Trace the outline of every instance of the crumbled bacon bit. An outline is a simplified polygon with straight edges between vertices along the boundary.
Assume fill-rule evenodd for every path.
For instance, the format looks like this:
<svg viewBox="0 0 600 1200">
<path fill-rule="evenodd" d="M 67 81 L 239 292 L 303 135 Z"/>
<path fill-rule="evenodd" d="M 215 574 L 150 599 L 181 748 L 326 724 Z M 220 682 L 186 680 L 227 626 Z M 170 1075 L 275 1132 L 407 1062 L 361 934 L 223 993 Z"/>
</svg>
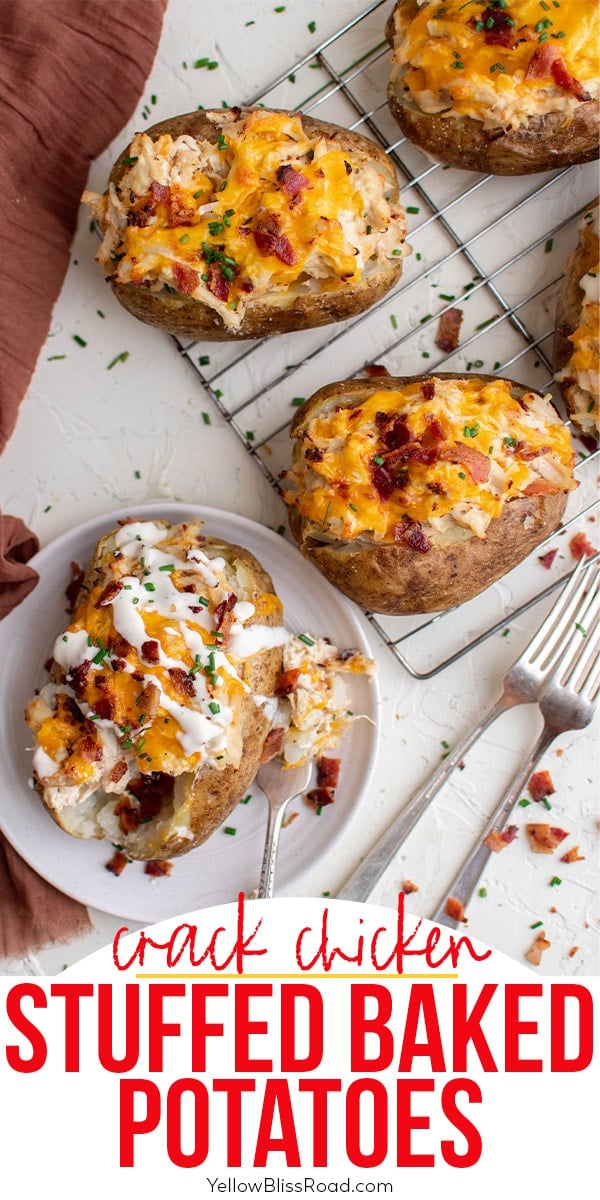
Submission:
<svg viewBox="0 0 600 1200">
<path fill-rule="evenodd" d="M 434 398 L 435 392 L 435 384 L 433 380 L 425 380 L 421 385 L 421 391 L 423 395 L 426 400 L 430 400 Z"/>
<path fill-rule="evenodd" d="M 83 697 L 91 668 L 91 660 L 85 659 L 82 663 L 78 664 L 69 671 L 66 677 L 67 684 L 72 687 L 76 697 L 80 699 Z"/>
<path fill-rule="evenodd" d="M 561 856 L 560 861 L 564 863 L 570 863 L 580 861 L 584 861 L 585 856 L 579 854 L 579 846 L 575 846 Z"/>
<path fill-rule="evenodd" d="M 315 809 L 319 809 L 328 805 L 334 802 L 334 794 L 332 789 L 327 787 L 317 787 L 307 792 L 304 798 L 307 805 Z"/>
<path fill-rule="evenodd" d="M 389 376 L 390 374 L 389 370 L 382 364 L 373 363 L 369 364 L 365 364 L 364 371 L 368 378 L 373 378 Z"/>
<path fill-rule="evenodd" d="M 159 814 L 164 800 L 169 801 L 173 797 L 174 783 L 173 777 L 162 772 L 150 772 L 128 782 L 128 792 L 139 801 L 139 820 L 145 820 L 153 818 Z"/>
<path fill-rule="evenodd" d="M 553 852 L 568 835 L 568 832 L 558 827 L 554 827 L 544 823 L 530 823 L 526 825 L 526 832 L 530 843 L 531 849 L 537 853 L 549 854 Z"/>
<path fill-rule="evenodd" d="M 169 668 L 168 671 L 169 678 L 176 693 L 184 698 L 194 699 L 196 693 L 194 680 L 191 675 L 181 668 Z"/>
<path fill-rule="evenodd" d="M 198 288 L 199 282 L 199 273 L 193 269 L 176 262 L 173 266 L 173 277 L 175 286 L 180 293 L 185 294 L 191 294 Z"/>
<path fill-rule="evenodd" d="M 214 615 L 216 627 L 219 632 L 221 630 L 225 620 L 226 614 L 231 613 L 237 602 L 237 596 L 233 593 L 229 593 L 226 600 L 222 601 L 216 606 Z"/>
<path fill-rule="evenodd" d="M 92 734 L 84 736 L 78 744 L 77 751 L 80 758 L 85 762 L 92 763 L 101 761 L 103 757 L 103 749 L 101 744 Z"/>
<path fill-rule="evenodd" d="M 257 248 L 262 255 L 274 255 L 287 265 L 293 265 L 296 261 L 296 255 L 288 239 L 280 233 L 278 216 L 274 213 L 267 213 L 259 219 L 258 226 L 252 230 Z"/>
<path fill-rule="evenodd" d="M 390 497 L 394 489 L 394 481 L 385 468 L 377 464 L 372 464 L 371 469 L 372 481 L 381 499 L 385 500 Z"/>
<path fill-rule="evenodd" d="M 412 549 L 422 553 L 428 553 L 431 549 L 431 544 L 421 527 L 418 523 L 414 523 L 404 532 L 403 537 L 404 542 Z"/>
<path fill-rule="evenodd" d="M 110 605 L 123 588 L 123 584 L 122 581 L 113 580 L 107 584 L 96 603 L 96 607 L 104 607 Z"/>
<path fill-rule="evenodd" d="M 550 569 L 558 552 L 557 547 L 547 552 L 543 555 L 538 557 L 540 562 L 546 569 Z"/>
<path fill-rule="evenodd" d="M 440 315 L 438 328 L 435 343 L 439 348 L 446 352 L 451 352 L 457 349 L 459 341 L 459 335 L 464 313 L 460 308 L 452 307 Z"/>
<path fill-rule="evenodd" d="M 122 851 L 116 851 L 111 858 L 105 865 L 107 870 L 111 872 L 116 876 L 120 876 L 130 861 Z"/>
<path fill-rule="evenodd" d="M 556 85 L 560 88 L 572 94 L 581 102 L 587 102 L 592 100 L 591 94 L 585 90 L 581 82 L 571 75 L 567 69 L 563 58 L 559 56 L 554 61 L 551 66 L 551 74 Z"/>
<path fill-rule="evenodd" d="M 445 909 L 446 914 L 456 921 L 466 923 L 467 919 L 462 902 L 452 896 L 447 899 Z"/>
<path fill-rule="evenodd" d="M 324 788 L 334 790 L 338 786 L 341 761 L 339 758 L 334 758 L 323 756 L 317 757 L 317 784 L 319 788 Z"/>
<path fill-rule="evenodd" d="M 414 882 L 409 879 L 405 879 L 402 885 L 402 890 L 404 894 L 408 895 L 419 891 L 419 887 Z"/>
<path fill-rule="evenodd" d="M 141 655 L 149 662 L 155 664 L 159 664 L 159 645 L 158 641 L 154 639 L 150 639 L 141 643 Z"/>
<path fill-rule="evenodd" d="M 161 184 L 156 181 L 152 181 L 150 188 L 151 193 L 153 197 L 157 202 L 161 202 L 167 200 L 170 194 L 170 188 L 166 185 Z"/>
<path fill-rule="evenodd" d="M 285 730 L 281 727 L 274 727 L 268 733 L 263 746 L 261 757 L 261 762 L 265 763 L 270 761 L 280 753 Z"/>
<path fill-rule="evenodd" d="M 324 451 L 315 447 L 308 447 L 303 454 L 307 462 L 319 462 L 323 460 L 324 456 Z"/>
<path fill-rule="evenodd" d="M 127 771 L 127 763 L 121 759 L 114 765 L 109 774 L 109 781 L 113 783 L 117 783 L 120 781 Z"/>
<path fill-rule="evenodd" d="M 569 549 L 574 559 L 578 560 L 584 557 L 592 557 L 595 553 L 595 549 L 583 532 L 579 532 L 569 541 Z"/>
<path fill-rule="evenodd" d="M 456 443 L 451 447 L 444 450 L 441 456 L 444 460 L 464 466 L 475 483 L 485 482 L 489 479 L 491 463 L 488 456 L 472 447 L 462 443 Z"/>
<path fill-rule="evenodd" d="M 285 671 L 281 674 L 275 688 L 275 694 L 279 696 L 289 696 L 296 688 L 300 672 L 299 668 L 293 668 Z"/>
<path fill-rule="evenodd" d="M 309 179 L 293 168 L 289 164 L 285 164 L 277 170 L 277 180 L 281 184 L 283 191 L 293 199 L 306 188 L 311 188 L 311 184 Z"/>
<path fill-rule="evenodd" d="M 127 656 L 132 650 L 130 643 L 123 637 L 120 634 L 116 633 L 111 634 L 108 644 L 112 654 L 121 658 L 126 658 Z"/>
<path fill-rule="evenodd" d="M 83 569 L 77 561 L 71 561 L 71 570 L 72 578 L 65 590 L 65 594 L 68 602 L 67 612 L 71 613 L 75 611 L 79 597 L 80 592 L 85 576 Z"/>
<path fill-rule="evenodd" d="M 541 955 L 550 947 L 551 943 L 546 937 L 544 932 L 540 930 L 532 945 L 525 955 L 526 959 L 534 966 L 539 966 L 541 962 Z"/>
<path fill-rule="evenodd" d="M 172 862 L 165 860 L 148 860 L 145 864 L 144 869 L 144 873 L 153 877 L 170 876 L 173 866 Z"/>
<path fill-rule="evenodd" d="M 504 849 L 508 845 L 517 838 L 518 828 L 516 825 L 509 825 L 504 831 L 493 830 L 484 839 L 485 846 L 492 852 L 497 853 Z"/>
<path fill-rule="evenodd" d="M 523 495 L 529 496 L 546 495 L 555 495 L 561 490 L 559 486 L 546 479 L 540 478 L 530 482 L 523 491 Z"/>
<path fill-rule="evenodd" d="M 216 298 L 224 302 L 228 301 L 230 289 L 229 283 L 225 278 L 218 263 L 214 262 L 210 264 L 208 272 L 209 276 L 208 289 Z"/>
<path fill-rule="evenodd" d="M 194 210 L 189 207 L 182 196 L 169 190 L 168 205 L 168 221 L 169 227 L 176 227 L 187 224 L 193 221 L 195 214 Z"/>
<path fill-rule="evenodd" d="M 571 959 L 576 954 L 579 949 L 579 945 L 575 945 L 570 948 L 568 954 Z"/>
<path fill-rule="evenodd" d="M 293 822 L 299 815 L 298 811 L 294 810 L 284 817 L 281 828 L 285 828 L 292 824 Z"/>
<path fill-rule="evenodd" d="M 472 17 L 470 22 L 474 27 L 478 21 L 484 22 L 484 29 L 478 32 L 483 32 L 485 44 L 490 45 L 499 45 L 505 48 L 512 48 L 514 44 L 514 23 L 511 19 L 508 11 L 494 7 L 490 7 L 484 10 L 479 18 Z"/>
<path fill-rule="evenodd" d="M 527 787 L 534 801 L 540 801 L 549 795 L 554 794 L 555 788 L 550 774 L 548 770 L 536 772 L 530 777 Z"/>
<path fill-rule="evenodd" d="M 550 76 L 552 65 L 559 54 L 558 49 L 548 42 L 540 46 L 536 47 L 529 62 L 525 75 L 525 79 L 549 78 Z"/>
<path fill-rule="evenodd" d="M 114 698 L 110 695 L 105 695 L 96 699 L 94 703 L 94 710 L 97 716 L 101 720 L 113 720 L 115 713 L 115 703 Z"/>
<path fill-rule="evenodd" d="M 125 795 L 115 806 L 114 813 L 118 818 L 120 831 L 126 836 L 138 830 L 141 818 L 139 808 L 131 804 Z"/>
<path fill-rule="evenodd" d="M 140 711 L 144 712 L 146 719 L 146 723 L 150 722 L 156 715 L 158 708 L 160 696 L 160 689 L 154 684 L 149 681 L 144 687 L 140 695 Z"/>
</svg>

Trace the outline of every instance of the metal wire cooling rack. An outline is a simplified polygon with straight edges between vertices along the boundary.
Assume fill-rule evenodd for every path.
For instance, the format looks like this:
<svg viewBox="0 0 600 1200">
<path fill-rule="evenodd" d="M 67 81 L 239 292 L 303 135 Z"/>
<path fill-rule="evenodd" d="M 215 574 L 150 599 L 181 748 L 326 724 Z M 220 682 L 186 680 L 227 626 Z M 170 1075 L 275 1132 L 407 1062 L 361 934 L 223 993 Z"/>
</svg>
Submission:
<svg viewBox="0 0 600 1200">
<path fill-rule="evenodd" d="M 503 178 L 458 171 L 435 163 L 402 136 L 385 103 L 390 54 L 382 32 L 393 3 L 378 0 L 304 59 L 291 66 L 248 103 L 303 111 L 370 136 L 380 143 L 395 163 L 409 222 L 409 241 L 413 249 L 398 287 L 366 313 L 341 324 L 260 341 L 236 343 L 177 343 L 218 409 L 276 491 L 280 472 L 289 462 L 288 426 L 296 405 L 325 383 L 355 376 L 369 363 L 381 363 L 394 375 L 442 369 L 506 374 L 537 390 L 554 392 L 559 410 L 562 405 L 552 382 L 551 351 L 554 313 L 564 262 L 576 243 L 578 220 L 599 189 L 595 164 L 543 175 Z M 592 452 L 575 437 L 579 489 L 572 493 L 562 529 L 547 540 L 559 550 L 549 572 L 539 563 L 543 548 L 480 596 L 452 611 L 425 618 L 390 618 L 367 614 L 374 628 L 403 667 L 416 679 L 430 678 L 550 596 L 572 564 L 566 531 L 588 530 L 599 502 L 595 485 L 597 451 Z M 438 317 L 455 304 L 463 310 L 460 347 L 446 355 L 434 344 Z"/>
</svg>

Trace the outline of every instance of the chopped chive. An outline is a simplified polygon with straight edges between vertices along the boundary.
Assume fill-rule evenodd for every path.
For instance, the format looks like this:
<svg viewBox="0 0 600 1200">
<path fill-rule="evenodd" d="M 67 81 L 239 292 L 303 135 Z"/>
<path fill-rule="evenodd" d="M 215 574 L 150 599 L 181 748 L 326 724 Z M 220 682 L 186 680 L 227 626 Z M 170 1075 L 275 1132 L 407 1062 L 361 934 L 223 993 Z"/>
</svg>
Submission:
<svg viewBox="0 0 600 1200">
<path fill-rule="evenodd" d="M 559 877 L 555 875 L 556 876 L 553 876 L 550 882 L 550 887 L 559 886 L 562 882 L 562 881 L 561 877 Z"/>
<path fill-rule="evenodd" d="M 193 665 L 190 670 L 189 674 L 193 676 L 195 674 L 200 670 L 201 666 L 201 662 L 200 655 L 196 654 Z"/>
<path fill-rule="evenodd" d="M 478 893 L 479 897 L 484 898 L 488 897 L 487 896 L 487 890 L 485 887 L 481 887 L 480 889 L 479 887 Z"/>
<path fill-rule="evenodd" d="M 575 624 L 575 628 L 581 633 L 583 637 L 587 637 L 587 634 L 585 629 L 580 623 L 576 622 Z"/>
<path fill-rule="evenodd" d="M 349 507 L 353 512 L 357 512 L 358 510 L 356 506 L 350 502 Z"/>
<path fill-rule="evenodd" d="M 154 592 L 155 588 L 154 584 L 150 582 L 146 582 L 143 586 L 146 591 L 150 592 Z"/>
<path fill-rule="evenodd" d="M 372 460 L 375 464 L 379 466 L 384 466 L 385 462 L 384 458 L 378 455 L 374 456 Z"/>
<path fill-rule="evenodd" d="M 546 241 L 545 246 L 545 253 L 549 253 L 552 251 L 553 247 L 553 238 L 550 238 Z"/>
<path fill-rule="evenodd" d="M 502 635 L 503 637 L 507 637 L 509 635 L 510 631 L 510 627 L 508 627 L 503 631 Z"/>
<path fill-rule="evenodd" d="M 412 214 L 417 214 L 421 211 L 419 206 L 407 206 L 406 211 L 407 213 Z"/>
<path fill-rule="evenodd" d="M 446 301 L 453 301 L 455 298 L 455 296 L 450 294 L 446 294 L 440 293 L 438 297 Z"/>
<path fill-rule="evenodd" d="M 539 920 L 530 925 L 530 928 L 533 930 L 538 928 L 542 926 L 543 922 Z"/>
<path fill-rule="evenodd" d="M 54 355 L 47 358 L 47 361 L 56 361 L 65 359 L 67 356 L 64 354 L 60 355 Z"/>
<path fill-rule="evenodd" d="M 119 354 L 107 365 L 106 369 L 109 370 L 113 368 L 116 364 L 122 362 L 126 362 L 129 356 L 129 351 L 124 351 Z"/>
<path fill-rule="evenodd" d="M 211 425 L 211 419 L 209 413 L 203 410 L 202 414 L 202 418 L 205 425 Z"/>
<path fill-rule="evenodd" d="M 301 406 L 305 401 L 305 397 L 294 397 L 291 401 L 291 406 L 297 407 Z"/>
<path fill-rule="evenodd" d="M 247 431 L 246 434 L 246 438 L 248 442 L 251 442 L 255 440 L 255 435 L 254 431 Z"/>
<path fill-rule="evenodd" d="M 525 807 L 529 806 L 531 802 L 530 800 L 526 798 L 522 798 L 519 802 L 519 806 L 521 807 Z"/>
<path fill-rule="evenodd" d="M 230 836 L 235 836 L 236 832 L 236 828 L 231 826 L 225 826 L 224 829 L 224 833 Z"/>
<path fill-rule="evenodd" d="M 159 567 L 159 571 L 164 572 L 172 572 L 176 569 L 174 564 L 165 564 L 160 566 Z"/>
<path fill-rule="evenodd" d="M 123 165 L 132 165 L 138 161 L 138 156 L 130 156 L 123 159 Z"/>
<path fill-rule="evenodd" d="M 190 241 L 190 236 L 187 232 L 178 239 L 181 245 L 186 244 Z"/>
<path fill-rule="evenodd" d="M 308 24 L 307 28 L 308 28 L 309 32 L 314 33 L 316 32 L 316 22 L 312 19 Z"/>
<path fill-rule="evenodd" d="M 72 336 L 74 341 L 81 347 L 87 347 L 87 342 L 80 335 L 76 334 Z"/>
<path fill-rule="evenodd" d="M 497 318 L 494 316 L 481 323 L 475 327 L 477 331 L 481 331 L 489 326 L 494 323 Z"/>
<path fill-rule="evenodd" d="M 201 355 L 198 360 L 200 366 L 210 365 L 210 355 Z"/>
<path fill-rule="evenodd" d="M 220 712 L 220 705 L 216 701 L 211 701 L 208 706 L 210 711 L 213 715 L 215 715 Z"/>
<path fill-rule="evenodd" d="M 441 743 L 442 747 L 447 750 L 450 748 L 449 744 L 447 740 L 442 740 Z"/>
<path fill-rule="evenodd" d="M 396 330 L 398 329 L 398 323 L 397 318 L 395 314 L 391 314 L 390 319 L 393 329 Z"/>
<path fill-rule="evenodd" d="M 551 810 L 552 806 L 547 797 L 542 797 L 541 803 L 543 804 L 545 808 L 549 811 Z"/>
<path fill-rule="evenodd" d="M 197 599 L 199 604 L 205 607 L 208 607 L 209 603 L 208 599 L 202 596 L 198 596 Z"/>
<path fill-rule="evenodd" d="M 298 635 L 298 640 L 300 640 L 308 646 L 311 647 L 315 645 L 315 641 L 304 634 Z"/>
<path fill-rule="evenodd" d="M 240 804 L 244 804 L 244 805 L 248 804 L 251 799 L 251 794 L 249 793 L 239 801 Z"/>
<path fill-rule="evenodd" d="M 225 138 L 222 133 L 219 137 L 217 144 L 218 149 L 222 151 L 227 148 L 227 143 Z"/>
</svg>

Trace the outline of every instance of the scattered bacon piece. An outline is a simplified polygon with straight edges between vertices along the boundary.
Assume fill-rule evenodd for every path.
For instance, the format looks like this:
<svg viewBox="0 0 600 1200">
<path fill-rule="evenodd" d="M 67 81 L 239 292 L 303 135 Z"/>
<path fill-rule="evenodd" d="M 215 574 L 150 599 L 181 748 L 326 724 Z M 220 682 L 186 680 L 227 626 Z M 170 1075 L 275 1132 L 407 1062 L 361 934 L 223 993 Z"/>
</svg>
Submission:
<svg viewBox="0 0 600 1200">
<path fill-rule="evenodd" d="M 138 830 L 140 822 L 140 813 L 139 808 L 131 804 L 125 795 L 115 806 L 114 813 L 118 818 L 120 831 L 126 836 Z"/>
<path fill-rule="evenodd" d="M 309 462 L 319 462 L 323 460 L 324 456 L 324 451 L 315 447 L 309 447 L 305 450 L 304 455 L 305 459 Z"/>
<path fill-rule="evenodd" d="M 317 785 L 333 791 L 338 786 L 341 761 L 339 758 L 334 758 L 322 756 L 317 758 Z"/>
<path fill-rule="evenodd" d="M 389 370 L 382 364 L 373 363 L 365 365 L 364 370 L 365 374 L 370 378 L 389 376 L 390 374 Z"/>
<path fill-rule="evenodd" d="M 537 79 L 546 77 L 550 77 L 552 65 L 559 54 L 559 50 L 549 42 L 535 48 L 525 73 L 525 79 Z"/>
<path fill-rule="evenodd" d="M 145 863 L 144 869 L 144 873 L 153 877 L 170 876 L 173 866 L 172 862 L 165 860 L 150 860 Z"/>
<path fill-rule="evenodd" d="M 85 762 L 93 763 L 102 761 L 103 755 L 103 749 L 101 744 L 95 737 L 90 734 L 83 737 L 78 745 L 77 751 L 80 758 Z"/>
<path fill-rule="evenodd" d="M 546 569 L 550 569 L 556 556 L 558 552 L 557 548 L 547 551 L 543 556 L 538 556 L 540 562 Z"/>
<path fill-rule="evenodd" d="M 168 203 L 168 223 L 170 227 L 174 227 L 190 223 L 195 218 L 195 211 L 189 207 L 182 196 L 169 190 Z"/>
<path fill-rule="evenodd" d="M 518 828 L 516 825 L 509 825 L 502 831 L 494 830 L 484 839 L 484 843 L 491 852 L 497 853 L 504 849 L 508 845 L 517 838 Z"/>
<path fill-rule="evenodd" d="M 163 801 L 172 799 L 174 787 L 174 778 L 162 772 L 150 772 L 128 782 L 128 790 L 139 802 L 138 816 L 140 820 L 148 820 L 158 815 L 161 809 Z"/>
<path fill-rule="evenodd" d="M 479 22 L 483 22 L 485 27 L 482 31 L 480 26 L 478 32 L 483 32 L 485 43 L 489 45 L 498 45 L 511 49 L 514 45 L 514 24 L 511 20 L 509 12 L 498 8 L 487 8 L 479 18 L 472 17 L 470 23 L 474 28 Z M 490 20 L 492 24 L 488 27 Z"/>
<path fill-rule="evenodd" d="M 452 447 L 443 451 L 441 457 L 445 460 L 464 466 L 475 483 L 487 482 L 490 472 L 490 460 L 488 456 L 474 448 L 462 443 L 455 443 Z"/>
<path fill-rule="evenodd" d="M 568 832 L 558 827 L 554 827 L 544 823 L 530 823 L 526 825 L 526 831 L 530 844 L 532 850 L 537 853 L 549 854 L 553 852 L 564 839 L 568 836 Z"/>
<path fill-rule="evenodd" d="M 549 770 L 535 772 L 530 778 L 527 787 L 534 801 L 540 801 L 546 797 L 555 793 L 555 789 Z"/>
<path fill-rule="evenodd" d="M 121 851 L 115 851 L 112 857 L 105 865 L 107 870 L 111 871 L 116 876 L 120 876 L 128 864 L 129 860 Z"/>
<path fill-rule="evenodd" d="M 419 524 L 415 523 L 408 528 L 403 535 L 403 539 L 408 546 L 412 549 L 425 554 L 431 550 L 431 544 Z"/>
<path fill-rule="evenodd" d="M 274 255 L 287 265 L 293 265 L 296 261 L 296 255 L 288 239 L 280 233 L 278 216 L 274 213 L 267 213 L 260 219 L 256 228 L 252 231 L 257 248 L 262 255 Z"/>
<path fill-rule="evenodd" d="M 129 642 L 117 632 L 111 634 L 108 644 L 113 654 L 124 659 L 131 652 L 132 648 Z"/>
<path fill-rule="evenodd" d="M 560 861 L 564 863 L 570 863 L 580 861 L 584 861 L 585 856 L 579 854 L 579 846 L 575 846 L 561 856 Z"/>
<path fill-rule="evenodd" d="M 285 164 L 277 170 L 277 178 L 286 194 L 294 199 L 303 189 L 312 187 L 309 179 L 293 168 L 289 164 Z"/>
<path fill-rule="evenodd" d="M 114 698 L 110 695 L 104 695 L 96 699 L 93 706 L 95 713 L 100 720 L 113 720 L 115 713 L 115 703 Z"/>
<path fill-rule="evenodd" d="M 371 469 L 372 481 L 381 499 L 385 500 L 390 497 L 394 489 L 394 481 L 385 468 L 377 464 L 372 464 Z"/>
<path fill-rule="evenodd" d="M 570 958 L 574 957 L 574 956 L 577 952 L 579 949 L 579 945 L 575 945 L 570 948 L 570 949 L 568 953 Z"/>
<path fill-rule="evenodd" d="M 170 194 L 170 188 L 166 185 L 161 184 L 156 181 L 153 181 L 150 186 L 150 190 L 153 197 L 157 202 L 161 202 L 167 200 Z"/>
<path fill-rule="evenodd" d="M 79 699 L 83 697 L 91 668 L 91 660 L 85 659 L 82 663 L 78 664 L 69 671 L 66 677 L 66 682 L 72 687 L 76 697 Z"/>
<path fill-rule="evenodd" d="M 159 664 L 159 645 L 158 641 L 154 639 L 150 639 L 141 643 L 141 655 L 149 662 L 155 664 Z"/>
<path fill-rule="evenodd" d="M 237 602 L 237 596 L 232 592 L 227 595 L 226 600 L 220 602 L 215 609 L 215 621 L 217 630 L 221 630 L 225 620 L 226 614 L 231 613 Z"/>
<path fill-rule="evenodd" d="M 557 484 L 553 483 L 546 479 L 540 478 L 529 483 L 523 491 L 523 495 L 531 496 L 544 495 L 553 495 L 558 493 L 561 489 Z"/>
<path fill-rule="evenodd" d="M 452 307 L 440 315 L 437 333 L 435 343 L 439 348 L 446 352 L 450 352 L 456 350 L 458 346 L 460 330 L 464 315 L 461 309 Z"/>
<path fill-rule="evenodd" d="M 300 672 L 299 668 L 292 668 L 281 673 L 275 689 L 275 694 L 279 696 L 289 696 L 296 688 Z"/>
<path fill-rule="evenodd" d="M 274 727 L 268 733 L 263 746 L 261 757 L 261 762 L 265 763 L 270 761 L 278 755 L 281 749 L 284 734 L 285 730 L 281 727 Z"/>
<path fill-rule="evenodd" d="M 435 384 L 433 380 L 427 380 L 421 384 L 421 391 L 425 399 L 430 400 L 434 398 L 435 390 Z"/>
<path fill-rule="evenodd" d="M 404 894 L 408 895 L 419 891 L 419 887 L 414 882 L 409 879 L 405 879 L 402 885 L 402 890 Z"/>
<path fill-rule="evenodd" d="M 583 532 L 580 532 L 575 534 L 569 543 L 569 548 L 573 557 L 577 560 L 583 557 L 592 557 L 595 553 L 595 549 Z"/>
<path fill-rule="evenodd" d="M 544 932 L 540 930 L 532 945 L 525 955 L 526 959 L 534 966 L 539 966 L 541 962 L 541 955 L 550 947 L 551 943 L 546 937 Z"/>
<path fill-rule="evenodd" d="M 548 445 L 543 445 L 537 448 L 527 448 L 527 442 L 519 440 L 515 448 L 515 452 L 521 460 L 526 462 L 531 461 L 550 452 L 552 448 Z"/>
<path fill-rule="evenodd" d="M 189 267 L 179 263 L 175 263 L 173 267 L 173 274 L 175 286 L 180 293 L 187 294 L 193 293 L 198 288 L 199 282 L 199 276 L 198 272 Z"/>
<path fill-rule="evenodd" d="M 586 91 L 581 83 L 568 72 L 563 57 L 557 57 L 551 65 L 551 73 L 555 83 L 558 87 L 574 95 L 579 101 L 584 102 L 591 101 L 592 97 L 590 93 Z"/>
<path fill-rule="evenodd" d="M 285 816 L 282 822 L 282 828 L 288 827 L 299 815 L 298 811 L 296 810 L 289 813 L 289 815 Z"/>
<path fill-rule="evenodd" d="M 81 588 L 85 575 L 82 567 L 77 561 L 71 561 L 71 570 L 72 578 L 65 590 L 65 594 L 68 602 L 67 612 L 72 613 L 76 608 Z"/>
<path fill-rule="evenodd" d="M 127 770 L 127 763 L 121 759 L 114 765 L 109 774 L 109 778 L 110 782 L 115 783 L 119 782 L 126 772 Z"/>
<path fill-rule="evenodd" d="M 174 689 L 181 697 L 192 699 L 196 696 L 196 691 L 193 677 L 181 668 L 168 668 L 168 675 Z"/>
<path fill-rule="evenodd" d="M 154 683 L 147 683 L 144 687 L 140 695 L 139 709 L 145 714 L 147 723 L 155 717 L 158 709 L 160 694 L 159 688 Z"/>
<path fill-rule="evenodd" d="M 122 581 L 113 580 L 106 585 L 94 607 L 104 607 L 110 605 L 123 588 L 123 584 Z"/>
<path fill-rule="evenodd" d="M 334 802 L 334 797 L 333 790 L 328 787 L 317 787 L 307 792 L 304 798 L 306 803 L 311 807 L 315 809 L 319 809 L 328 805 Z"/>
<path fill-rule="evenodd" d="M 450 896 L 446 903 L 445 910 L 446 914 L 456 921 L 465 923 L 467 922 L 467 918 L 465 914 L 463 904 L 457 898 Z"/>
<path fill-rule="evenodd" d="M 209 275 L 208 290 L 218 299 L 224 302 L 228 302 L 230 287 L 229 283 L 225 278 L 218 263 L 214 262 L 209 265 Z"/>
</svg>

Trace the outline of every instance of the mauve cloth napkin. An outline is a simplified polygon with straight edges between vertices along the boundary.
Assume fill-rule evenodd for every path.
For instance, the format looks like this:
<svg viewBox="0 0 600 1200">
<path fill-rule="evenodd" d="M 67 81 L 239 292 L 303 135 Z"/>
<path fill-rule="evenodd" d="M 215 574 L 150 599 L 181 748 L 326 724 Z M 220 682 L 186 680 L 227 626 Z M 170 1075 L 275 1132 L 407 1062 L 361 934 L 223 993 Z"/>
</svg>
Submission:
<svg viewBox="0 0 600 1200">
<path fill-rule="evenodd" d="M 0 337 L 0 453 L 14 429 L 19 408 L 50 325 L 51 314 L 65 274 L 80 199 L 91 161 L 109 144 L 130 117 L 140 97 L 156 53 L 167 0 L 1 0 L 0 11 Z M 0 835 L 0 958 L 18 957 L 52 942 L 63 942 L 91 927 L 86 909 L 37 877 Z M 38 547 L 37 540 L 19 518 L 0 515 L 0 619 L 34 588 L 38 576 L 27 563 Z"/>
</svg>

